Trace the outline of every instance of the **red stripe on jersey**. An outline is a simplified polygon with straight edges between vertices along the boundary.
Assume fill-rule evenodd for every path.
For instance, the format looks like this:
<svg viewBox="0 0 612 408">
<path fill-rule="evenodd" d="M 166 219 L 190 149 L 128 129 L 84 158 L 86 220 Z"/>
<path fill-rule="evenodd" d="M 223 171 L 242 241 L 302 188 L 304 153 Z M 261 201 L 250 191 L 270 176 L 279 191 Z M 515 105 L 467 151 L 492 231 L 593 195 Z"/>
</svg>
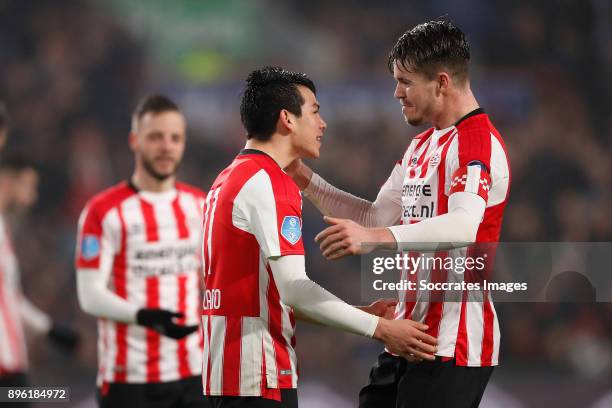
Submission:
<svg viewBox="0 0 612 408">
<path fill-rule="evenodd" d="M 433 290 L 429 292 L 430 300 L 428 310 L 423 323 L 429 326 L 427 333 L 434 337 L 438 337 L 442 314 L 443 311 L 444 291 Z M 434 267 L 431 272 L 431 283 L 439 283 L 446 282 L 447 278 L 446 270 L 444 268 L 440 269 L 437 268 L 437 262 L 434 262 Z M 448 256 L 448 252 L 436 252 L 434 256 L 439 259 L 443 259 Z"/>
<path fill-rule="evenodd" d="M 203 276 L 205 282 L 208 271 L 211 267 L 210 260 L 210 255 L 208 249 L 209 233 L 210 235 L 209 229 L 211 218 L 211 213 L 212 203 L 214 195 L 214 190 L 215 189 L 211 190 L 204 207 L 204 211 L 203 238 L 204 238 L 202 243 L 203 247 L 202 249 L 203 257 Z"/>
<path fill-rule="evenodd" d="M 119 253 L 115 257 L 113 265 L 113 281 L 116 294 L 123 299 L 127 299 L 127 284 L 126 280 L 127 264 L 126 258 L 127 248 L 127 229 L 120 204 L 117 208 L 121 229 L 121 244 Z M 127 378 L 127 324 L 121 323 L 116 323 L 116 336 L 117 352 L 115 360 L 115 382 L 125 382 Z"/>
<path fill-rule="evenodd" d="M 146 328 L 147 361 L 147 371 L 146 376 L 148 384 L 149 382 L 160 382 L 160 347 L 161 343 L 160 334 L 152 329 Z M 159 281 L 157 277 L 146 277 L 146 307 L 154 309 L 159 308 Z"/>
<path fill-rule="evenodd" d="M 223 358 L 222 395 L 240 395 L 240 379 L 241 361 L 242 355 L 241 351 L 242 325 L 242 317 L 225 317 L 226 324 L 225 331 Z"/>
<path fill-rule="evenodd" d="M 457 337 L 455 349 L 455 357 L 457 365 L 463 366 L 467 366 L 468 362 L 468 348 L 466 320 L 467 293 L 466 291 L 463 292 L 459 323 L 458 328 Z"/>
<path fill-rule="evenodd" d="M 180 192 L 172 203 L 173 212 L 175 217 L 178 233 L 179 239 L 184 239 L 189 237 L 189 232 L 186 221 L 186 216 L 179 203 L 179 198 Z"/>
<path fill-rule="evenodd" d="M 189 365 L 189 358 L 187 346 L 186 347 L 187 338 L 184 338 L 177 340 L 177 355 L 180 378 L 184 378 L 192 375 Z M 183 318 L 177 319 L 178 324 L 184 325 L 186 321 L 187 307 L 186 303 L 187 295 L 187 276 L 183 275 L 177 277 L 178 283 L 178 312 L 183 314 Z"/>
<path fill-rule="evenodd" d="M 444 214 L 448 212 L 448 198 L 445 193 L 446 167 L 443 163 L 446 163 L 447 154 L 450 146 L 452 143 L 453 137 L 449 137 L 453 134 L 451 133 L 445 141 L 445 145 L 442 150 L 441 157 L 441 161 L 442 165 L 438 166 L 438 190 L 437 215 Z"/>
<path fill-rule="evenodd" d="M 412 167 L 410 163 L 408 163 L 409 169 L 409 178 L 414 178 L 416 174 L 416 168 L 418 168 L 424 161 L 424 159 L 429 148 L 430 142 L 431 144 L 431 139 L 427 139 L 422 151 L 415 165 L 413 166 Z M 419 141 L 419 143 L 415 149 L 415 153 L 417 149 L 417 148 L 423 143 Z M 413 157 L 409 160 L 412 161 Z"/>
<path fill-rule="evenodd" d="M 9 310 L 7 302 L 5 300 L 3 282 L 4 271 L 0 268 L 0 309 L 2 312 L 2 317 L 5 323 L 7 330 L 7 336 L 9 340 L 12 357 L 18 359 L 21 354 L 20 351 L 20 342 L 18 334 L 17 324 L 13 319 Z M 19 362 L 16 362 L 14 367 L 0 367 L 7 371 L 14 371 L 19 369 Z"/>
<path fill-rule="evenodd" d="M 462 122 L 458 126 L 458 147 L 459 167 L 467 166 L 473 160 L 481 161 L 490 172 L 491 146 L 491 128 L 492 126 L 485 115 L 481 121 L 476 116 L 471 120 Z"/>
<path fill-rule="evenodd" d="M 494 315 L 490 301 L 488 298 L 488 293 L 486 290 L 482 292 L 484 297 L 483 300 L 483 335 L 481 353 L 481 366 L 490 366 L 492 362 L 494 331 Z"/>
<path fill-rule="evenodd" d="M 281 375 L 281 371 L 291 370 L 290 358 L 287 346 L 288 346 L 282 332 L 282 308 L 279 293 L 275 284 L 272 272 L 269 265 L 265 265 L 269 276 L 269 283 L 267 297 L 268 303 L 269 325 L 269 330 L 273 341 L 276 360 L 278 383 L 279 388 L 292 388 L 292 375 Z"/>
<path fill-rule="evenodd" d="M 144 220 L 147 240 L 147 242 L 155 242 L 159 240 L 157 220 L 156 219 L 153 206 L 149 203 L 141 198 L 139 198 L 141 208 Z"/>
</svg>

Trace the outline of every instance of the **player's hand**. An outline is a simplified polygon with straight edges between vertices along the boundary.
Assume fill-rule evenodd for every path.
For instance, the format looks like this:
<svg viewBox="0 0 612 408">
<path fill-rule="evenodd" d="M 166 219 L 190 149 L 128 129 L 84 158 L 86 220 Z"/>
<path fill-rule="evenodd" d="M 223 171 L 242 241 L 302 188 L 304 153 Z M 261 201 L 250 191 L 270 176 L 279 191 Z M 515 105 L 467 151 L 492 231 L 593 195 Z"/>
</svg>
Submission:
<svg viewBox="0 0 612 408">
<path fill-rule="evenodd" d="M 393 319 L 395 309 L 397 304 L 397 300 L 393 299 L 380 299 L 367 306 L 360 307 L 358 308 L 370 314 L 381 317 L 387 319 Z"/>
<path fill-rule="evenodd" d="M 309 184 L 313 173 L 312 169 L 303 163 L 302 159 L 296 159 L 285 168 L 284 170 L 294 181 L 301 190 L 305 190 Z"/>
<path fill-rule="evenodd" d="M 389 351 L 393 353 L 401 356 L 412 362 L 418 362 L 419 359 L 432 361 L 435 360 L 434 354 L 437 350 L 437 340 L 424 332 L 429 326 L 410 320 L 388 320 L 381 317 L 378 324 L 373 337 L 384 343 Z"/>
<path fill-rule="evenodd" d="M 382 243 L 387 243 L 396 245 L 394 237 L 388 229 L 384 228 L 366 228 L 351 220 L 325 216 L 324 221 L 331 226 L 323 230 L 315 237 L 315 241 L 320 244 L 320 248 L 324 257 L 329 260 L 335 260 L 350 255 L 357 255 L 371 252 L 375 247 Z"/>
<path fill-rule="evenodd" d="M 65 351 L 69 352 L 73 352 L 76 348 L 80 341 L 80 337 L 78 333 L 71 327 L 54 321 L 51 327 L 47 334 L 48 339 L 57 347 Z"/>
<path fill-rule="evenodd" d="M 159 309 L 140 309 L 136 316 L 137 324 L 151 328 L 161 334 L 174 339 L 180 339 L 196 331 L 198 327 L 197 325 L 188 326 L 176 324 L 173 319 L 180 319 L 185 316 L 181 313 L 171 312 L 167 310 Z"/>
</svg>

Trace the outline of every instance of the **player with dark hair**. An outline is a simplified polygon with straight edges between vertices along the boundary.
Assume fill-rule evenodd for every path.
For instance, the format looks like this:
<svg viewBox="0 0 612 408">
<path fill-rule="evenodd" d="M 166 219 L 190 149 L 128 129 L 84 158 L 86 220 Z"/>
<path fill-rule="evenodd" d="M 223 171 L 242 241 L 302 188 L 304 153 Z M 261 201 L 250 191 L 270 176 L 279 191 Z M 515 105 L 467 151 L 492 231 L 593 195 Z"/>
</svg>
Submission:
<svg viewBox="0 0 612 408">
<path fill-rule="evenodd" d="M 400 37 L 389 56 L 388 65 L 396 82 L 395 97 L 400 102 L 405 120 L 412 125 L 432 124 L 430 129 L 414 137 L 403 157 L 397 162 L 374 202 L 364 200 L 333 187 L 298 160 L 287 170 L 307 196 L 322 212 L 339 218 L 325 217 L 330 226 L 316 237 L 325 258 L 332 259 L 361 253 L 373 247 L 365 243 L 402 251 L 448 250 L 448 257 L 465 257 L 466 249 L 457 248 L 472 243 L 498 241 L 510 183 L 510 168 L 502 138 L 476 100 L 470 88 L 468 65 L 470 57 L 469 45 L 462 31 L 448 21 L 433 21 L 415 26 Z M 478 405 L 498 358 L 500 337 L 497 316 L 488 293 L 480 293 L 480 300 L 471 299 L 472 293 L 463 293 L 462 302 L 429 302 L 427 294 L 400 292 L 395 318 L 415 320 L 429 325 L 428 333 L 439 340 L 435 361 L 419 362 L 412 358 L 407 361 L 388 352 L 382 353 L 370 374 L 370 382 L 360 393 L 360 407 L 474 407 Z M 420 268 L 414 276 L 418 281 L 439 279 L 443 271 Z"/>
<path fill-rule="evenodd" d="M 56 345 L 67 351 L 73 351 L 78 343 L 78 335 L 69 326 L 53 321 L 51 317 L 32 304 L 22 293 L 19 269 L 19 263 L 13 248 L 7 214 L 26 211 L 36 202 L 39 176 L 35 166 L 24 156 L 15 153 L 0 159 L 0 334 L 0 387 L 23 387 L 29 385 L 27 380 L 28 362 L 26 342 L 24 327 L 40 336 L 45 336 Z"/>
<path fill-rule="evenodd" d="M 131 178 L 98 194 L 88 202 L 80 217 L 76 259 L 78 298 L 84 312 L 98 317 L 98 394 L 100 407 L 207 407 L 208 403 L 202 396 L 200 379 L 202 334 L 198 329 L 201 296 L 199 283 L 201 264 L 199 254 L 201 238 L 202 212 L 205 194 L 196 188 L 176 181 L 176 172 L 183 155 L 186 139 L 186 124 L 184 116 L 174 102 L 161 94 L 142 98 L 134 110 L 129 141 L 135 160 L 135 168 Z"/>
<path fill-rule="evenodd" d="M 205 209 L 203 257 L 204 261 L 205 291 L 203 325 L 204 336 L 203 383 L 205 392 L 214 407 L 296 407 L 298 374 L 294 333 L 296 317 L 352 333 L 377 339 L 400 356 L 414 354 L 424 359 L 434 359 L 435 339 L 423 333 L 427 326 L 407 320 L 397 321 L 384 319 L 390 302 L 383 300 L 359 309 L 345 303 L 309 279 L 305 271 L 304 248 L 302 239 L 301 196 L 299 189 L 282 169 L 298 158 L 317 158 L 326 126 L 320 114 L 315 86 L 305 74 L 289 72 L 280 68 L 269 67 L 251 72 L 247 79 L 241 105 L 241 117 L 247 132 L 246 146 L 229 166 L 220 173 L 209 191 Z"/>
</svg>

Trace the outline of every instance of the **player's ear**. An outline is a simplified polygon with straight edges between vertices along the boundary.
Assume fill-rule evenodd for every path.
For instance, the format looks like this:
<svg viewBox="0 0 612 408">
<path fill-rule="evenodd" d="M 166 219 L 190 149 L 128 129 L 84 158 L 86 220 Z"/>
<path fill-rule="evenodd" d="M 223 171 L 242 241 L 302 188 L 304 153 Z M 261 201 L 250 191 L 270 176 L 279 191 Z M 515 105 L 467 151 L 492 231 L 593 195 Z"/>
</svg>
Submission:
<svg viewBox="0 0 612 408">
<path fill-rule="evenodd" d="M 445 93 L 448 89 L 451 82 L 451 79 L 448 73 L 444 72 L 439 72 L 437 78 L 436 90 L 436 94 L 439 96 L 441 93 Z"/>
<path fill-rule="evenodd" d="M 286 109 L 282 109 L 280 112 L 277 127 L 280 133 L 290 132 L 294 129 L 295 121 L 294 116 Z"/>
<path fill-rule="evenodd" d="M 128 142 L 130 149 L 134 152 L 136 151 L 137 145 L 137 135 L 135 132 L 131 131 L 128 135 Z"/>
</svg>

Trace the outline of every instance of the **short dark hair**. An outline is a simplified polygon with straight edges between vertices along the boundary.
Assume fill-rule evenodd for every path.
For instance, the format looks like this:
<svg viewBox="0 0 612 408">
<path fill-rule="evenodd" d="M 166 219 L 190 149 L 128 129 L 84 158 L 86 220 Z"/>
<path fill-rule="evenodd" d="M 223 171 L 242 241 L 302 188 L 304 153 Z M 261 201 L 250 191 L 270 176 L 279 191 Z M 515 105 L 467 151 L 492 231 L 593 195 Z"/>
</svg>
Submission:
<svg viewBox="0 0 612 408">
<path fill-rule="evenodd" d="M 247 132 L 247 139 L 254 138 L 263 141 L 268 140 L 275 131 L 280 112 L 284 109 L 300 117 L 301 113 L 301 107 L 305 102 L 297 87 L 299 85 L 306 87 L 316 94 L 316 89 L 314 83 L 306 74 L 293 72 L 277 67 L 264 67 L 264 68 L 252 71 L 247 77 L 240 108 L 241 120 Z"/>
<path fill-rule="evenodd" d="M 468 63 L 470 59 L 470 53 L 469 44 L 463 32 L 448 20 L 436 20 L 420 24 L 405 32 L 398 40 L 389 55 L 388 62 L 388 68 L 392 74 L 395 62 L 407 71 L 422 73 L 429 79 L 433 79 L 442 67 L 448 69 L 450 74 L 460 82 L 465 82 L 468 77 Z"/>
<path fill-rule="evenodd" d="M 141 98 L 136 105 L 132 115 L 132 124 L 133 128 L 138 120 L 139 120 L 147 113 L 151 112 L 155 114 L 170 111 L 180 112 L 178 105 L 167 96 L 160 94 L 151 94 Z"/>
<path fill-rule="evenodd" d="M 25 155 L 20 152 L 16 151 L 0 156 L 0 173 L 7 172 L 18 173 L 25 170 L 30 169 L 36 170 L 37 168 L 36 164 Z"/>
<path fill-rule="evenodd" d="M 8 130 L 10 127 L 10 119 L 5 103 L 2 101 L 0 101 L 0 131 Z"/>
</svg>

